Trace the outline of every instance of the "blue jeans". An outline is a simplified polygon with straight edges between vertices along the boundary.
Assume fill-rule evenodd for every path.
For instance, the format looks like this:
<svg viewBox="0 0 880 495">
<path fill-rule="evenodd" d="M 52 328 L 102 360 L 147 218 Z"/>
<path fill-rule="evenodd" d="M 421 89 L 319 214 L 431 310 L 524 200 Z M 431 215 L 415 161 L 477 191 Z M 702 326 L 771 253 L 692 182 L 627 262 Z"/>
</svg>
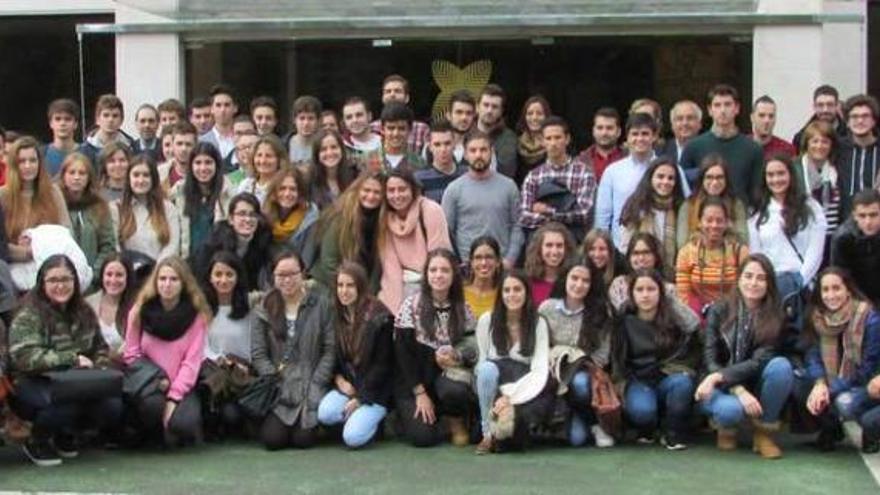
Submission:
<svg viewBox="0 0 880 495">
<path fill-rule="evenodd" d="M 344 418 L 344 410 L 346 403 L 351 399 L 343 394 L 336 390 L 331 390 L 322 399 L 319 405 L 317 413 L 319 423 L 326 425 L 335 425 L 344 423 L 343 434 L 344 443 L 349 447 L 356 448 L 363 446 L 373 438 L 381 422 L 387 414 L 387 410 L 384 406 L 377 404 L 362 404 L 350 414 L 348 418 Z"/>
<path fill-rule="evenodd" d="M 489 419 L 493 404 L 497 395 L 499 386 L 499 368 L 494 362 L 486 360 L 479 363 L 475 366 L 474 371 L 476 378 L 476 388 L 479 406 L 481 421 L 481 431 L 484 436 L 489 435 Z"/>
<path fill-rule="evenodd" d="M 794 378 L 790 362 L 785 357 L 774 357 L 767 364 L 762 371 L 756 387 L 753 389 L 758 391 L 757 396 L 763 411 L 760 421 L 764 423 L 775 423 L 779 418 L 781 412 L 792 390 Z M 720 428 L 732 428 L 741 423 L 745 416 L 744 408 L 738 398 L 731 393 L 716 389 L 709 398 L 701 403 L 701 408 Z"/>
<path fill-rule="evenodd" d="M 666 420 L 666 426 L 669 431 L 683 433 L 687 430 L 689 418 L 693 404 L 694 382 L 692 377 L 685 373 L 676 373 L 665 377 L 654 387 L 635 380 L 628 384 L 625 395 L 624 409 L 630 422 L 641 430 L 652 430 L 657 427 L 660 411 L 664 412 Z"/>
<path fill-rule="evenodd" d="M 590 377 L 587 371 L 578 371 L 573 377 L 569 387 L 569 401 L 572 405 L 571 421 L 568 434 L 568 439 L 571 446 L 580 446 L 585 445 L 589 437 L 589 426 L 591 422 L 588 414 L 583 414 L 582 411 L 590 411 L 591 397 L 591 388 Z"/>
</svg>

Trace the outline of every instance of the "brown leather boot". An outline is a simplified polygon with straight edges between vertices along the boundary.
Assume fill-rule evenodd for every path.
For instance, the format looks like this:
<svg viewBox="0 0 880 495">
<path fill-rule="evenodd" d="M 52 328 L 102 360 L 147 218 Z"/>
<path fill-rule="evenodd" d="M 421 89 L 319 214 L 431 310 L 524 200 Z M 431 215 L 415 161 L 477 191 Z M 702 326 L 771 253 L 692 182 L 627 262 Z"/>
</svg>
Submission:
<svg viewBox="0 0 880 495">
<path fill-rule="evenodd" d="M 468 446 L 470 437 L 463 418 L 459 417 L 447 417 L 447 422 L 451 436 L 451 443 L 456 446 L 461 447 Z"/>
<path fill-rule="evenodd" d="M 727 429 L 717 428 L 717 437 L 716 444 L 718 449 L 722 451 L 732 451 L 737 449 L 737 429 Z"/>
<path fill-rule="evenodd" d="M 773 438 L 772 434 L 778 431 L 780 427 L 779 423 L 764 423 L 757 421 L 753 421 L 754 426 L 753 443 L 753 451 L 761 455 L 762 458 L 769 459 L 777 459 L 782 457 L 782 451 Z"/>
</svg>

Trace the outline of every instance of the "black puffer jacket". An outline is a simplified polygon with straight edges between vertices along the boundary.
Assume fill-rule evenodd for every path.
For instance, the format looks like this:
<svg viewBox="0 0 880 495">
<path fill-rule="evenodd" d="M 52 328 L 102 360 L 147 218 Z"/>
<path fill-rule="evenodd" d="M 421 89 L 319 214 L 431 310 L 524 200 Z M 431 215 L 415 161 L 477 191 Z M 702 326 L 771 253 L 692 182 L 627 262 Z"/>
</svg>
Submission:
<svg viewBox="0 0 880 495">
<path fill-rule="evenodd" d="M 858 287 L 875 305 L 880 303 L 880 258 L 880 234 L 868 236 L 861 232 L 854 220 L 850 218 L 838 229 L 831 243 L 831 264 L 847 270 L 854 278 Z"/>
</svg>

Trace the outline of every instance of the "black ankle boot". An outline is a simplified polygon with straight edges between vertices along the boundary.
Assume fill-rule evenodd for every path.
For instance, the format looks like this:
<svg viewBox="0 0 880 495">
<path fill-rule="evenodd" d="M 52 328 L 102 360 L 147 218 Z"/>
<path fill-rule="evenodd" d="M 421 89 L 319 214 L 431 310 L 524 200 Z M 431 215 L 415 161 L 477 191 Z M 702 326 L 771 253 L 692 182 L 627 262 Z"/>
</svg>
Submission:
<svg viewBox="0 0 880 495">
<path fill-rule="evenodd" d="M 862 436 L 862 446 L 861 450 L 863 453 L 870 454 L 880 452 L 880 439 L 875 436 L 867 434 L 863 429 Z"/>
</svg>

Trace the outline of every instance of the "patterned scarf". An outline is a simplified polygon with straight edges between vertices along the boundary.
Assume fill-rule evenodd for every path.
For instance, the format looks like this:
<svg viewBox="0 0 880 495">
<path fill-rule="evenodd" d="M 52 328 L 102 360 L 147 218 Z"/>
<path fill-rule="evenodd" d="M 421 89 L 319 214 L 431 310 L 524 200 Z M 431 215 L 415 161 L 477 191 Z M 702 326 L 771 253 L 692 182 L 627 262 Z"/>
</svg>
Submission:
<svg viewBox="0 0 880 495">
<path fill-rule="evenodd" d="M 526 131 L 519 136 L 517 145 L 518 153 L 524 163 L 531 169 L 543 162 L 546 157 L 546 152 L 542 142 L 533 138 L 531 134 Z"/>
<path fill-rule="evenodd" d="M 673 197 L 660 197 L 655 194 L 653 196 L 653 210 L 652 215 L 647 215 L 643 217 L 639 226 L 639 232 L 644 232 L 656 235 L 654 227 L 655 223 L 654 218 L 658 211 L 662 212 L 665 216 L 661 241 L 663 250 L 664 262 L 663 273 L 666 278 L 670 280 L 674 279 L 676 255 L 677 254 L 676 243 L 676 213 L 674 207 Z"/>
<path fill-rule="evenodd" d="M 852 377 L 861 360 L 862 344 L 866 320 L 872 308 L 868 302 L 851 300 L 846 306 L 833 313 L 824 313 L 817 310 L 814 314 L 812 320 L 820 339 L 821 354 L 826 373 L 829 378 L 839 377 L 845 379 Z"/>
</svg>

